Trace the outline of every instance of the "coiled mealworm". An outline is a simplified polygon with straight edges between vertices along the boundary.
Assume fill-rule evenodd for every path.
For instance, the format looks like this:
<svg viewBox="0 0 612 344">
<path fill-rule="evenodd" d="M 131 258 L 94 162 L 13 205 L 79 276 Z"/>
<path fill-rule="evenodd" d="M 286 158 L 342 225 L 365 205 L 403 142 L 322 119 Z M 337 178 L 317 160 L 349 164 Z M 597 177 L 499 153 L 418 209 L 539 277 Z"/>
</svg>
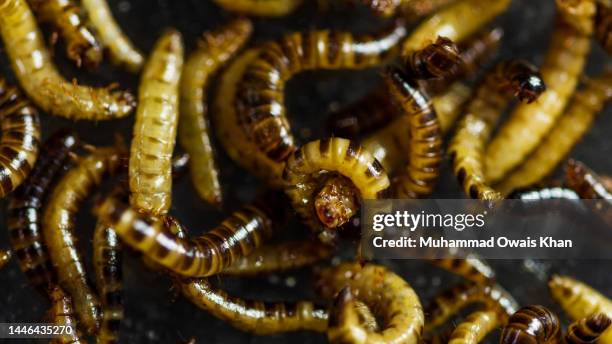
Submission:
<svg viewBox="0 0 612 344">
<path fill-rule="evenodd" d="M 150 57 L 144 68 L 139 89 L 139 100 L 133 132 L 132 144 L 130 148 L 129 171 L 130 203 L 138 210 L 155 215 L 162 215 L 166 214 L 171 205 L 172 180 L 171 171 L 172 154 L 174 149 L 178 122 L 179 90 L 179 84 L 183 61 L 183 47 L 180 32 L 173 30 L 167 30 L 158 40 Z"/>
<path fill-rule="evenodd" d="M 335 229 L 347 222 L 358 210 L 362 200 L 380 198 L 385 192 L 389 185 L 389 180 L 381 165 L 370 153 L 366 151 L 356 142 L 340 138 L 328 138 L 307 143 L 290 156 L 287 162 L 283 176 L 285 183 L 285 192 L 291 200 L 294 209 L 310 227 L 324 242 L 330 242 L 334 239 L 336 234 Z"/>
<path fill-rule="evenodd" d="M 597 313 L 587 317 L 576 321 L 569 326 L 565 338 L 565 343 L 570 344 L 581 344 L 594 343 L 598 342 L 599 338 L 609 327 L 612 323 L 612 319 L 602 313 Z"/>
<path fill-rule="evenodd" d="M 339 293 L 330 317 L 328 335 L 330 342 L 335 343 L 418 343 L 421 337 L 424 321 L 424 314 L 418 296 L 407 282 L 399 276 L 382 266 L 371 264 L 361 265 L 357 263 L 344 263 L 337 266 L 324 269 L 318 276 L 318 292 L 324 297 L 328 299 Z M 353 297 L 358 299 L 370 308 L 378 316 L 384 319 L 380 332 L 372 332 L 363 327 L 362 323 L 355 321 L 354 305 L 350 301 Z"/>
<path fill-rule="evenodd" d="M 612 9 L 610 3 L 604 3 L 603 1 L 597 3 L 597 12 L 595 22 L 595 35 L 598 41 L 603 48 L 608 54 L 612 54 Z"/>
<path fill-rule="evenodd" d="M 0 250 L 0 269 L 4 267 L 10 260 L 12 256 L 12 254 L 10 250 Z"/>
<path fill-rule="evenodd" d="M 92 26 L 96 28 L 96 31 L 103 46 L 109 50 L 111 59 L 113 63 L 124 66 L 129 71 L 135 73 L 140 70 L 144 62 L 144 58 L 141 52 L 137 49 L 123 32 L 115 20 L 109 7 L 105 0 L 81 0 L 81 4 L 87 13 Z"/>
<path fill-rule="evenodd" d="M 56 285 L 57 277 L 49 257 L 47 249 L 42 236 L 41 223 L 43 202 L 50 186 L 68 162 L 70 152 L 77 146 L 77 138 L 73 133 L 66 130 L 60 130 L 52 135 L 42 146 L 40 157 L 26 182 L 15 191 L 8 200 L 8 217 L 7 224 L 10 242 L 20 268 L 32 286 L 42 294 L 47 296 L 51 287 Z"/>
<path fill-rule="evenodd" d="M 376 36 L 364 35 L 356 36 L 348 32 L 312 31 L 304 33 L 295 33 L 287 35 L 276 41 L 271 41 L 261 45 L 256 57 L 250 60 L 241 79 L 237 84 L 236 103 L 238 123 L 249 141 L 273 161 L 283 161 L 296 149 L 290 126 L 286 114 L 284 99 L 284 90 L 287 81 L 295 75 L 305 71 L 321 69 L 329 70 L 342 69 L 361 69 L 378 65 L 387 60 L 398 52 L 399 42 L 406 36 L 406 29 L 402 21 L 397 21 L 393 27 Z"/>
<path fill-rule="evenodd" d="M 485 164 L 486 179 L 491 183 L 497 182 L 520 163 L 528 154 L 532 152 L 550 130 L 562 112 L 575 88 L 579 77 L 585 64 L 590 47 L 590 37 L 592 33 L 593 19 L 595 12 L 595 5 L 593 0 L 570 1 L 562 0 L 556 0 L 558 11 L 556 27 L 541 68 L 541 75 L 548 88 L 542 95 L 537 103 L 528 105 L 523 104 L 514 109 L 509 118 L 500 129 L 497 135 L 493 138 L 486 151 Z M 571 23 L 582 26 L 586 23 L 585 32 L 577 30 Z M 569 45 L 573 49 L 566 49 Z"/>
<path fill-rule="evenodd" d="M 448 341 L 449 344 L 476 344 L 482 342 L 487 335 L 499 325 L 499 316 L 497 312 L 491 311 L 477 311 L 472 313 L 457 326 L 452 333 Z"/>
<path fill-rule="evenodd" d="M 490 186 L 485 177 L 485 171 L 483 170 L 485 149 L 494 126 L 513 94 L 526 103 L 531 103 L 544 91 L 545 87 L 535 67 L 524 61 L 518 60 L 510 60 L 499 64 L 488 74 L 478 88 L 474 97 L 467 106 L 465 115 L 460 121 L 448 149 L 453 163 L 453 170 L 466 195 L 474 199 L 497 200 L 502 198 L 501 194 Z"/>
<path fill-rule="evenodd" d="M 543 306 L 535 305 L 530 305 L 520 309 L 514 314 L 510 318 L 501 335 L 500 344 L 506 344 L 531 343 L 535 344 L 546 343 L 557 343 L 561 336 L 561 331 L 558 317 L 554 313 Z"/>
<path fill-rule="evenodd" d="M 20 92 L 14 87 L 9 85 L 4 79 L 0 77 L 0 116 L 1 120 L 0 127 L 2 134 L 0 141 L 0 198 L 4 197 L 20 185 L 28 176 L 38 156 L 40 135 L 40 124 L 38 112 Z"/>
<path fill-rule="evenodd" d="M 200 196 L 209 203 L 220 206 L 222 202 L 221 187 L 219 181 L 217 167 L 210 138 L 207 109 L 205 97 L 207 85 L 210 77 L 235 54 L 237 50 L 245 44 L 252 30 L 252 23 L 245 19 L 236 19 L 217 31 L 205 33 L 199 43 L 199 47 L 187 58 L 182 73 L 180 91 L 181 95 L 180 104 L 180 116 L 178 130 L 178 136 L 181 146 L 191 156 L 190 168 L 193 185 Z"/>
<path fill-rule="evenodd" d="M 255 204 L 246 206 L 235 212 L 214 229 L 198 237 L 185 239 L 178 237 L 167 228 L 164 221 L 143 214 L 112 197 L 108 197 L 95 211 L 100 220 L 106 223 L 115 230 L 124 243 L 141 252 L 152 261 L 177 274 L 187 277 L 205 277 L 219 273 L 231 265 L 238 259 L 249 254 L 256 248 L 261 246 L 264 240 L 270 236 L 274 230 L 274 223 L 281 217 L 266 205 Z M 283 208 L 276 203 L 276 208 Z"/>
<path fill-rule="evenodd" d="M 94 69 L 101 63 L 103 56 L 102 48 L 95 34 L 87 24 L 80 7 L 72 0 L 29 0 L 32 9 L 37 17 L 40 21 L 50 23 L 59 33 L 65 41 L 68 58 L 74 61 L 78 67 L 84 65 L 89 68 Z"/>
<path fill-rule="evenodd" d="M 93 188 L 99 185 L 107 175 L 114 174 L 122 167 L 123 154 L 113 148 L 100 148 L 84 158 L 74 167 L 69 170 L 55 186 L 46 206 L 43 219 L 43 233 L 50 257 L 58 276 L 59 285 L 70 295 L 74 302 L 76 312 L 84 329 L 90 334 L 96 333 L 99 327 L 100 315 L 100 304 L 98 298 L 89 285 L 81 257 L 75 246 L 76 240 L 74 230 L 76 213 L 84 199 L 89 195 Z"/>
<path fill-rule="evenodd" d="M 71 327 L 72 331 L 66 330 L 60 337 L 52 339 L 49 343 L 53 344 L 79 344 L 88 342 L 80 337 L 82 337 L 80 331 L 77 326 L 77 320 L 75 316 L 74 307 L 72 300 L 60 287 L 54 287 L 50 292 L 50 297 L 52 305 L 46 315 L 46 321 L 57 326 Z"/>
<path fill-rule="evenodd" d="M 523 188 L 534 184 L 551 174 L 555 168 L 589 129 L 598 113 L 602 110 L 606 102 L 612 99 L 612 72 L 604 72 L 600 77 L 590 80 L 585 89 L 576 92 L 572 100 L 563 114 L 535 150 L 528 156 L 526 160 L 496 187 L 501 193 L 505 195 L 516 189 Z"/>
<path fill-rule="evenodd" d="M 120 325 L 124 315 L 122 288 L 123 290 L 122 263 L 122 245 L 113 229 L 107 226 L 102 222 L 98 222 L 94 232 L 93 245 L 94 251 L 93 260 L 95 271 L 96 283 L 101 300 L 102 310 L 102 315 L 99 333 L 97 335 L 97 343 L 104 344 L 118 343 Z"/>
<path fill-rule="evenodd" d="M 332 255 L 332 250 L 329 246 L 325 246 L 316 241 L 309 240 L 307 241 L 291 241 L 273 245 L 264 246 L 257 249 L 249 255 L 240 258 L 230 266 L 222 271 L 223 274 L 244 276 L 245 275 L 255 275 L 282 272 L 288 270 L 296 269 L 311 265 L 328 258 Z"/>
<path fill-rule="evenodd" d="M 407 133 L 409 140 L 408 163 L 404 171 L 398 175 L 393 187 L 395 196 L 401 198 L 419 198 L 428 195 L 432 192 L 439 173 L 439 167 L 442 156 L 442 136 L 438 119 L 432 103 L 428 96 L 421 91 L 415 81 L 403 71 L 397 68 L 387 70 L 384 78 L 391 100 L 402 110 L 402 115 L 408 117 L 409 128 Z"/>
<path fill-rule="evenodd" d="M 178 282 L 183 295 L 198 307 L 227 322 L 233 326 L 241 330 L 261 335 L 268 334 L 282 333 L 291 331 L 308 330 L 322 332 L 327 329 L 328 314 L 326 309 L 319 307 L 308 301 L 303 301 L 292 304 L 280 303 L 265 303 L 261 301 L 245 300 L 230 296 L 222 290 L 212 287 L 206 279 L 195 280 Z"/>
<path fill-rule="evenodd" d="M 598 313 L 602 313 L 609 317 L 612 316 L 612 300 L 611 300 L 586 284 L 570 277 L 554 275 L 549 282 L 549 288 L 553 297 L 560 305 L 563 310 L 574 320 L 579 320 Z M 599 339 L 598 343 L 612 343 L 612 331 L 609 327 Z"/>
<path fill-rule="evenodd" d="M 111 91 L 112 87 L 96 88 L 76 85 L 66 80 L 61 76 L 52 62 L 34 18 L 25 0 L 0 0 L 0 35 L 4 42 L 4 46 L 11 62 L 12 68 L 26 94 L 42 109 L 46 112 L 54 115 L 71 119 L 88 120 L 106 120 L 124 117 L 131 113 L 135 105 L 132 95 L 126 91 Z"/>
<path fill-rule="evenodd" d="M 227 0 L 213 0 L 216 4 L 224 9 L 229 11 L 242 13 L 248 15 L 267 17 L 278 17 L 287 15 L 296 10 L 303 2 L 303 0 Z"/>
</svg>

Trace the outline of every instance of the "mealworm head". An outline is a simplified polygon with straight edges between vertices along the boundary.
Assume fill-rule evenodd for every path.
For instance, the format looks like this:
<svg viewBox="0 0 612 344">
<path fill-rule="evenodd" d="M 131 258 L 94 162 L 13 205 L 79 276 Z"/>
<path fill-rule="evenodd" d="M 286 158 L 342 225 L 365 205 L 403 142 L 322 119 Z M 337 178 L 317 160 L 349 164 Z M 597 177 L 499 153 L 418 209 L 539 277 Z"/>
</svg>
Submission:
<svg viewBox="0 0 612 344">
<path fill-rule="evenodd" d="M 522 308 L 509 318 L 508 324 L 504 329 L 501 338 L 500 343 L 504 344 L 533 343 L 548 343 L 558 338 L 560 331 L 560 326 L 558 316 L 543 306 L 535 305 L 531 305 Z"/>
<path fill-rule="evenodd" d="M 434 44 L 431 45 L 424 50 L 427 65 L 436 66 L 440 73 L 439 77 L 445 76 L 454 70 L 455 66 L 460 65 L 462 61 L 458 47 L 451 39 L 445 37 L 439 36 Z"/>
<path fill-rule="evenodd" d="M 520 101 L 528 104 L 533 102 L 547 89 L 542 79 L 539 75 L 530 75 L 517 81 L 518 83 L 518 88 L 516 92 L 516 96 Z"/>
<path fill-rule="evenodd" d="M 356 190 L 350 181 L 346 177 L 340 176 L 334 176 L 329 178 L 325 181 L 323 186 L 315 197 L 314 204 L 316 214 L 321 223 L 327 228 L 336 228 L 346 223 L 359 210 L 359 203 Z"/>
</svg>

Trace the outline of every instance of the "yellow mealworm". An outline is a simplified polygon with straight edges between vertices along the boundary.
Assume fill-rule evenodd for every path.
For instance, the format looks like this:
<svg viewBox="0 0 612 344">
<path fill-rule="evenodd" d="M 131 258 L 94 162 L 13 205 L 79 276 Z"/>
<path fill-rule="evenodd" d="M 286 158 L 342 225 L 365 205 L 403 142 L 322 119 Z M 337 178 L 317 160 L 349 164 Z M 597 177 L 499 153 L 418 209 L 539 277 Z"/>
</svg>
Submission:
<svg viewBox="0 0 612 344">
<path fill-rule="evenodd" d="M 285 183 L 285 191 L 291 200 L 295 210 L 310 227 L 323 240 L 330 243 L 335 237 L 337 228 L 347 222 L 358 210 L 362 200 L 380 198 L 385 192 L 389 185 L 389 180 L 383 168 L 373 156 L 354 141 L 340 138 L 328 138 L 307 143 L 288 158 L 283 176 Z"/>
<path fill-rule="evenodd" d="M 219 289 L 214 287 L 205 279 L 177 282 L 182 293 L 186 298 L 198 307 L 227 322 L 240 330 L 262 335 L 266 335 L 301 330 L 306 330 L 322 332 L 327 329 L 328 314 L 326 309 L 320 307 L 308 301 L 302 301 L 295 303 L 268 303 L 252 300 L 246 300 L 231 296 Z"/>
<path fill-rule="evenodd" d="M 495 273 L 493 269 L 485 260 L 474 254 L 471 254 L 463 259 L 455 258 L 428 259 L 428 263 L 462 277 L 473 282 L 483 284 L 489 283 L 495 280 Z"/>
<path fill-rule="evenodd" d="M 518 106 L 511 114 L 509 119 L 500 129 L 487 148 L 485 160 L 485 167 L 486 179 L 492 183 L 497 182 L 520 163 L 529 153 L 533 151 L 550 130 L 561 114 L 575 88 L 584 66 L 591 45 L 590 40 L 593 29 L 593 19 L 595 12 L 595 5 L 594 0 L 584 0 L 578 1 L 556 0 L 558 12 L 555 30 L 541 69 L 541 75 L 548 88 L 539 99 L 537 103 L 528 105 L 524 104 Z M 572 23 L 582 23 L 583 31 L 577 30 Z M 573 49 L 566 49 L 569 45 Z"/>
<path fill-rule="evenodd" d="M 456 327 L 452 333 L 448 342 L 450 344 L 476 344 L 482 342 L 487 335 L 495 329 L 496 329 L 500 322 L 498 313 L 494 311 L 478 311 L 471 314 Z"/>
<path fill-rule="evenodd" d="M 102 48 L 96 36 L 93 31 L 86 22 L 86 20 L 79 5 L 74 0 L 30 0 L 28 1 L 37 17 L 40 21 L 52 24 L 66 42 L 67 56 L 76 63 L 79 68 L 83 63 L 87 68 L 96 69 L 102 60 Z"/>
<path fill-rule="evenodd" d="M 44 47 L 44 41 L 33 16 L 25 0 L 0 0 L 0 35 L 4 42 L 5 50 L 11 62 L 12 68 L 26 94 L 42 109 L 46 112 L 54 115 L 71 119 L 84 120 L 108 120 L 126 116 L 132 112 L 135 104 L 132 95 L 125 91 L 112 91 L 112 86 L 101 88 L 96 88 L 77 85 L 64 79 L 59 73 L 51 60 L 48 50 Z"/>
<path fill-rule="evenodd" d="M 220 206 L 222 202 L 221 186 L 219 182 L 218 170 L 213 151 L 209 130 L 206 95 L 209 80 L 218 69 L 224 65 L 247 40 L 252 30 L 252 23 L 245 19 L 236 19 L 220 29 L 203 35 L 198 47 L 187 59 L 183 68 L 180 89 L 180 116 L 178 130 L 178 137 L 182 147 L 191 157 L 190 168 L 193 185 L 201 198 L 214 205 Z"/>
<path fill-rule="evenodd" d="M 552 344 L 556 343 L 560 340 L 561 330 L 558 317 L 551 311 L 545 307 L 538 305 L 530 305 L 520 309 L 514 314 L 510 318 L 501 335 L 500 344 Z"/>
<path fill-rule="evenodd" d="M 76 214 L 81 204 L 94 188 L 100 185 L 105 177 L 118 171 L 122 166 L 123 155 L 114 148 L 103 148 L 95 150 L 91 155 L 84 158 L 64 175 L 54 188 L 49 198 L 43 217 L 43 233 L 50 257 L 58 276 L 59 285 L 72 297 L 76 312 L 84 329 L 90 334 L 97 332 L 101 315 L 99 301 L 89 284 L 81 257 L 75 245 L 77 239 L 74 232 Z"/>
<path fill-rule="evenodd" d="M 327 268 L 319 273 L 318 280 L 318 292 L 324 297 L 329 299 L 338 294 L 330 316 L 328 336 L 331 343 L 418 343 L 421 337 L 424 321 L 424 315 L 418 296 L 407 282 L 399 276 L 382 266 L 371 264 L 361 265 L 357 263 L 343 263 L 338 266 Z M 356 316 L 353 299 L 357 299 L 365 304 L 378 316 L 385 320 L 379 332 L 372 332 L 360 322 Z"/>
<path fill-rule="evenodd" d="M 551 174 L 555 168 L 567 155 L 573 147 L 589 129 L 597 115 L 612 97 L 612 72 L 604 72 L 600 77 L 588 81 L 585 89 L 576 92 L 566 110 L 535 150 L 529 155 L 525 161 L 496 187 L 504 196 L 515 190 L 533 185 Z"/>
<path fill-rule="evenodd" d="M 512 95 L 516 95 L 518 99 L 527 103 L 533 102 L 546 89 L 536 68 L 523 60 L 510 60 L 499 64 L 488 74 L 476 91 L 475 95 L 467 106 L 465 116 L 460 120 L 455 134 L 451 141 L 448 149 L 453 165 L 453 170 L 466 195 L 472 198 L 491 201 L 502 199 L 501 194 L 490 186 L 485 177 L 485 172 L 483 168 L 485 149 L 494 127 L 503 110 L 507 105 Z"/>
<path fill-rule="evenodd" d="M 52 305 L 46 315 L 46 321 L 57 326 L 65 326 L 63 333 L 60 337 L 54 338 L 50 341 L 50 344 L 76 344 L 87 343 L 86 339 L 82 339 L 81 333 L 77 326 L 77 321 L 75 315 L 74 307 L 71 297 L 58 287 L 56 287 L 50 291 L 50 297 Z"/>
<path fill-rule="evenodd" d="M 303 2 L 303 0 L 213 0 L 216 4 L 224 9 L 229 11 L 242 13 L 248 15 L 267 17 L 278 17 L 287 15 L 296 10 Z"/>
<path fill-rule="evenodd" d="M 576 321 L 569 326 L 565 338 L 565 343 L 570 344 L 578 344 L 597 343 L 600 337 L 609 327 L 612 323 L 612 319 L 602 313 L 597 313 Z"/>
<path fill-rule="evenodd" d="M 144 68 L 139 89 L 139 100 L 133 132 L 132 144 L 130 148 L 129 171 L 130 203 L 139 210 L 154 215 L 162 215 L 166 214 L 171 205 L 172 178 L 171 174 L 172 154 L 174 149 L 178 122 L 179 90 L 179 84 L 183 61 L 183 47 L 180 32 L 173 30 L 168 30 L 158 40 L 150 57 Z"/>
<path fill-rule="evenodd" d="M 144 62 L 144 58 L 139 50 L 135 48 L 129 38 L 124 34 L 113 16 L 106 0 L 81 0 L 82 6 L 86 10 L 92 26 L 95 27 L 100 40 L 103 46 L 109 50 L 111 59 L 115 64 L 124 66 L 129 71 L 134 73 L 140 70 Z"/>
</svg>

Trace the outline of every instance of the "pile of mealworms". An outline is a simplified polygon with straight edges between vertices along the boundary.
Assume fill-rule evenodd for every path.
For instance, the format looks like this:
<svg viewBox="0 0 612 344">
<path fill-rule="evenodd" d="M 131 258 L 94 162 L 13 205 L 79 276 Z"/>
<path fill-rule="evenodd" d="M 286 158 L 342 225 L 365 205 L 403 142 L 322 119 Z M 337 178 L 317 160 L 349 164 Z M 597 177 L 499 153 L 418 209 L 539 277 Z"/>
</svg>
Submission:
<svg viewBox="0 0 612 344">
<path fill-rule="evenodd" d="M 474 255 L 466 259 L 432 259 L 429 263 L 465 279 L 423 306 L 409 279 L 376 262 L 363 259 L 356 247 L 349 259 L 338 263 L 338 251 L 360 230 L 354 223 L 364 199 L 414 199 L 431 197 L 446 158 L 465 196 L 491 205 L 504 199 L 593 199 L 593 211 L 612 227 L 612 179 L 568 156 L 612 97 L 612 67 L 606 64 L 596 76 L 583 73 L 592 48 L 612 54 L 612 6 L 610 0 L 554 0 L 556 10 L 553 33 L 540 67 L 518 57 L 497 61 L 496 54 L 504 32 L 491 24 L 507 10 L 511 0 L 340 0 L 333 6 L 360 7 L 389 25 L 371 34 L 326 30 L 295 32 L 254 44 L 252 17 L 282 17 L 300 9 L 303 0 L 213 0 L 222 10 L 235 14 L 234 19 L 202 35 L 195 49 L 185 56 L 182 34 L 173 28 L 164 31 L 146 56 L 121 29 L 105 0 L 0 0 L 0 35 L 16 86 L 0 77 L 0 195 L 7 200 L 6 224 L 10 242 L 1 244 L 0 267 L 14 260 L 34 289 L 49 301 L 45 322 L 76 327 L 78 331 L 53 339 L 52 343 L 120 342 L 124 315 L 122 264 L 127 253 L 144 263 L 142 268 L 167 275 L 176 291 L 195 306 L 242 331 L 264 336 L 298 330 L 324 333 L 331 343 L 479 343 L 498 329 L 501 343 L 612 343 L 612 300 L 576 278 L 555 274 L 549 277 L 549 292 L 572 322 L 564 329 L 558 314 L 541 305 L 520 305 L 496 280 L 495 272 L 484 259 Z M 295 76 L 307 71 L 361 70 L 381 67 L 383 84 L 356 101 L 334 110 L 327 117 L 327 136 L 308 142 L 297 142 L 285 102 L 285 85 Z M 225 204 L 216 150 L 223 150 L 236 164 L 259 180 L 262 189 L 252 202 L 238 207 L 216 227 L 199 235 L 190 235 L 180 219 L 170 215 L 173 181 L 189 173 L 191 185 L 202 201 L 219 209 Z M 265 275 L 311 267 L 317 299 L 289 303 L 248 300 L 227 294 L 210 277 Z M 117 139 L 112 146 L 96 147 L 73 130 L 63 129 L 42 137 L 39 113 L 79 121 L 109 121 L 135 115 L 132 140 Z M 108 63 L 141 77 L 137 94 L 116 84 L 96 88 L 65 78 L 55 65 L 59 53 L 86 73 Z M 311 230 L 307 240 L 277 240 L 294 216 Z M 76 231 L 77 213 L 90 211 L 97 219 L 93 238 L 81 238 Z M 77 240 L 93 240 L 93 252 L 78 251 Z M 560 183 L 550 178 L 559 165 L 565 166 L 565 180 Z M 93 271 L 87 271 L 83 255 L 92 255 Z M 93 209 L 83 209 L 88 199 L 94 199 Z M 51 30 L 49 39 L 43 35 L 42 26 Z M 57 41 L 65 52 L 53 50 Z M 206 99 L 211 88 L 215 99 Z M 512 106 L 507 118 L 501 115 Z"/>
</svg>

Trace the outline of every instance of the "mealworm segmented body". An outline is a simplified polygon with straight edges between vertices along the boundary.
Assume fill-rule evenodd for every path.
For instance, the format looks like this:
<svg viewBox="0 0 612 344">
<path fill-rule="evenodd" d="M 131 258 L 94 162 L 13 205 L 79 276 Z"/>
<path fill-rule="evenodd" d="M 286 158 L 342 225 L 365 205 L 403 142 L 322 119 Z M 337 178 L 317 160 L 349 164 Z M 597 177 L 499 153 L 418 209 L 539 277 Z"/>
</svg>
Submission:
<svg viewBox="0 0 612 344">
<path fill-rule="evenodd" d="M 0 198 L 4 197 L 13 191 L 25 180 L 32 169 L 38 156 L 40 141 L 40 122 L 38 112 L 20 92 L 14 87 L 9 85 L 4 79 L 0 77 L 0 116 L 1 120 L 0 127 L 2 135 L 0 142 Z"/>
<path fill-rule="evenodd" d="M 373 156 L 354 141 L 333 137 L 326 139 L 313 141 L 306 144 L 296 151 L 287 161 L 283 176 L 285 183 L 285 192 L 291 200 L 294 209 L 310 227 L 324 242 L 331 242 L 335 236 L 335 229 L 345 223 L 358 211 L 362 199 L 379 199 L 386 191 L 389 185 L 389 180 L 383 168 Z"/>
<path fill-rule="evenodd" d="M 228 11 L 237 12 L 248 15 L 267 17 L 280 17 L 289 14 L 297 9 L 303 2 L 303 0 L 234 0 L 213 0 L 217 5 Z"/>
<path fill-rule="evenodd" d="M 120 325 L 124 315 L 123 298 L 122 291 L 123 287 L 122 264 L 122 245 L 117 235 L 112 228 L 107 226 L 102 222 L 98 222 L 94 231 L 93 245 L 94 249 L 93 261 L 95 270 L 96 284 L 100 296 L 102 308 L 102 316 L 99 333 L 97 335 L 97 343 L 106 344 L 118 343 Z"/>
<path fill-rule="evenodd" d="M 398 53 L 399 43 L 405 36 L 407 31 L 402 21 L 397 21 L 393 27 L 376 36 L 366 35 L 357 36 L 348 32 L 314 31 L 286 35 L 280 40 L 268 42 L 260 46 L 256 57 L 250 60 L 241 79 L 238 83 L 235 102 L 238 122 L 248 140 L 273 161 L 283 161 L 296 149 L 294 139 L 286 113 L 284 94 L 286 82 L 295 75 L 310 70 L 361 69 L 378 65 Z"/>
<path fill-rule="evenodd" d="M 570 344 L 579 344 L 596 343 L 600 337 L 609 327 L 612 323 L 612 320 L 606 315 L 602 313 L 598 313 L 576 321 L 569 326 L 565 338 L 565 343 Z"/>
<path fill-rule="evenodd" d="M 218 170 L 210 137 L 206 99 L 206 92 L 209 80 L 217 70 L 229 60 L 239 48 L 245 44 L 252 30 L 252 23 L 245 19 L 237 19 L 216 31 L 204 34 L 197 49 L 187 58 L 182 73 L 181 85 L 180 116 L 178 130 L 178 136 L 181 146 L 191 156 L 190 168 L 193 185 L 200 196 L 209 203 L 220 206 L 222 202 L 221 186 L 219 182 Z"/>
<path fill-rule="evenodd" d="M 449 152 L 453 165 L 454 172 L 465 193 L 471 198 L 491 201 L 502 199 L 501 194 L 490 186 L 485 177 L 484 163 L 486 146 L 494 126 L 513 93 L 520 100 L 527 103 L 533 102 L 546 89 L 537 70 L 530 64 L 521 60 L 510 60 L 499 64 L 490 72 L 486 75 L 484 80 L 478 88 L 474 97 L 467 106 L 465 115 L 458 124 L 456 132 L 449 145 Z"/>
<path fill-rule="evenodd" d="M 10 260 L 12 256 L 12 255 L 11 251 L 7 250 L 0 250 L 0 269 L 7 265 Z"/>
<path fill-rule="evenodd" d="M 72 300 L 60 287 L 54 287 L 50 292 L 50 297 L 52 305 L 46 315 L 46 320 L 50 323 L 59 326 L 72 327 L 72 332 L 63 334 L 59 337 L 55 338 L 50 341 L 51 344 L 84 344 L 88 342 L 81 338 L 81 333 L 77 326 L 78 324 L 75 314 L 74 307 Z"/>
<path fill-rule="evenodd" d="M 122 168 L 123 154 L 113 148 L 100 148 L 80 161 L 64 175 L 54 188 L 46 206 L 43 218 L 43 233 L 50 257 L 58 276 L 59 285 L 70 295 L 73 300 L 76 312 L 83 327 L 89 334 L 96 333 L 99 326 L 101 314 L 100 304 L 97 296 L 93 291 L 88 281 L 82 259 L 75 245 L 77 239 L 74 232 L 76 214 L 81 204 L 97 185 L 98 187 L 106 176 L 114 174 Z"/>
<path fill-rule="evenodd" d="M 597 115 L 603 108 L 606 102 L 612 99 L 612 72 L 605 72 L 600 76 L 588 81 L 586 88 L 575 93 L 568 107 L 535 150 L 529 155 L 525 161 L 496 187 L 501 193 L 505 195 L 516 189 L 523 188 L 534 184 L 551 174 L 557 166 L 592 125 Z"/>
<path fill-rule="evenodd" d="M 455 274 L 475 283 L 483 284 L 490 283 L 495 280 L 495 273 L 493 269 L 485 260 L 474 254 L 471 254 L 462 259 L 456 258 L 428 259 L 428 263 Z"/>
<path fill-rule="evenodd" d="M 603 1 L 597 3 L 597 12 L 595 20 L 595 35 L 598 41 L 603 48 L 608 54 L 612 54 L 612 9 L 610 3 L 604 3 Z"/>
<path fill-rule="evenodd" d="M 49 257 L 46 245 L 43 239 L 41 225 L 43 203 L 52 183 L 69 161 L 69 155 L 77 145 L 77 139 L 74 133 L 66 130 L 60 130 L 52 135 L 42 146 L 39 159 L 26 182 L 15 191 L 11 196 L 8 203 L 7 224 L 10 242 L 20 268 L 32 286 L 42 294 L 47 296 L 51 288 L 57 284 L 57 277 Z"/>
<path fill-rule="evenodd" d="M 139 100 L 133 132 L 133 137 L 130 149 L 129 169 L 130 203 L 138 210 L 155 215 L 162 215 L 166 214 L 171 205 L 172 180 L 171 165 L 177 130 L 179 105 L 179 84 L 183 61 L 183 47 L 180 32 L 173 30 L 168 30 L 159 39 L 144 69 L 139 90 Z"/>
<path fill-rule="evenodd" d="M 32 9 L 40 21 L 52 24 L 66 42 L 67 55 L 69 59 L 73 60 L 79 68 L 82 64 L 91 69 L 96 69 L 101 62 L 103 57 L 102 48 L 96 36 L 92 30 L 87 24 L 80 7 L 72 0 L 29 0 Z"/>
<path fill-rule="evenodd" d="M 382 266 L 371 264 L 361 265 L 357 263 L 343 263 L 338 266 L 326 268 L 319 273 L 317 288 L 321 296 L 330 299 L 338 294 L 329 322 L 328 337 L 331 343 L 418 343 L 421 337 L 424 321 L 424 314 L 418 297 L 412 288 L 404 279 Z M 369 331 L 355 316 L 353 298 L 357 299 L 366 305 L 385 321 L 378 332 Z"/>
<path fill-rule="evenodd" d="M 491 311 L 477 311 L 472 313 L 457 326 L 452 333 L 448 341 L 449 344 L 476 344 L 481 342 L 491 332 L 499 325 L 499 316 L 497 312 Z"/>
<path fill-rule="evenodd" d="M 122 31 L 112 14 L 112 12 L 105 0 L 81 0 L 81 4 L 87 13 L 92 26 L 96 28 L 96 31 L 103 46 L 109 50 L 111 59 L 113 63 L 124 66 L 129 71 L 135 73 L 140 70 L 144 62 L 144 58 L 139 50 L 135 48 L 130 40 Z"/>
<path fill-rule="evenodd" d="M 501 335 L 500 344 L 506 344 L 531 343 L 535 344 L 546 343 L 557 343 L 561 336 L 561 331 L 558 317 L 554 313 L 543 306 L 535 305 L 530 305 L 520 309 L 514 314 L 510 318 Z"/>
<path fill-rule="evenodd" d="M 85 120 L 109 120 L 126 116 L 131 113 L 135 105 L 133 97 L 128 91 L 112 91 L 113 86 L 98 88 L 76 85 L 64 79 L 58 72 L 51 59 L 35 20 L 25 0 L 0 0 L 0 35 L 4 42 L 4 46 L 12 65 L 12 69 L 25 92 L 41 109 L 50 114 L 70 119 Z"/>
<path fill-rule="evenodd" d="M 183 295 L 198 307 L 227 322 L 240 330 L 262 335 L 266 335 L 301 330 L 307 330 L 319 332 L 324 332 L 327 328 L 328 315 L 327 310 L 308 301 L 303 301 L 291 304 L 287 303 L 266 303 L 261 301 L 245 300 L 230 296 L 222 290 L 215 288 L 205 279 L 178 282 Z"/>
<path fill-rule="evenodd" d="M 590 40 L 593 29 L 593 19 L 595 12 L 595 5 L 594 0 L 583 0 L 577 1 L 557 0 L 558 15 L 555 30 L 541 68 L 541 76 L 548 87 L 535 104 L 521 104 L 513 110 L 509 118 L 500 129 L 487 148 L 485 159 L 485 167 L 486 179 L 492 183 L 498 182 L 512 169 L 516 167 L 527 155 L 533 151 L 550 130 L 561 114 L 575 88 L 584 66 L 591 45 Z M 573 49 L 566 49 L 569 45 Z"/>
</svg>

